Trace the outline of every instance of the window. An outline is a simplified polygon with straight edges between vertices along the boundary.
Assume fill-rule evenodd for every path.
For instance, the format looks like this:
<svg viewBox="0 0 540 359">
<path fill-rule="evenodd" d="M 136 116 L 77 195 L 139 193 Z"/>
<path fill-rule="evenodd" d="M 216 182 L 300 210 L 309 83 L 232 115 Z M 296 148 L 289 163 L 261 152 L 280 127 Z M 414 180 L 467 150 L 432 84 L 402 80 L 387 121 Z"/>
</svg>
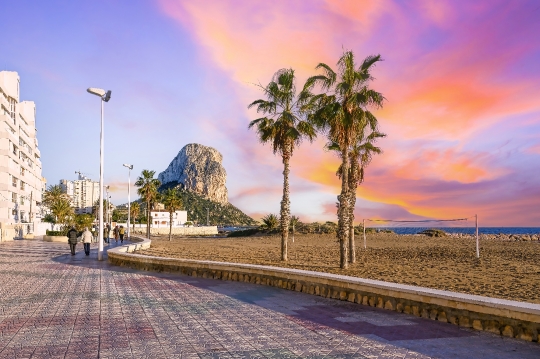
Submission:
<svg viewBox="0 0 540 359">
<path fill-rule="evenodd" d="M 12 209 L 12 213 L 11 211 L 12 215 L 16 216 L 17 214 L 17 210 L 16 209 Z"/>
<path fill-rule="evenodd" d="M 25 174 L 25 168 L 21 166 L 20 169 L 20 174 L 24 176 Z"/>
<path fill-rule="evenodd" d="M 17 146 L 13 144 L 12 148 L 13 146 L 12 152 L 13 150 L 13 154 L 17 155 L 18 154 L 17 149 L 18 151 L 18 147 Z"/>
<path fill-rule="evenodd" d="M 26 198 L 24 196 L 20 196 L 20 204 L 23 205 L 25 204 L 24 198 Z"/>
<path fill-rule="evenodd" d="M 12 177 L 12 185 L 13 187 L 17 187 L 17 185 L 18 179 L 14 177 Z"/>
<path fill-rule="evenodd" d="M 21 190 L 25 190 L 25 182 L 21 181 L 20 184 L 20 186 Z"/>
<path fill-rule="evenodd" d="M 12 193 L 12 201 L 13 203 L 17 203 L 17 195 L 16 193 Z"/>
</svg>

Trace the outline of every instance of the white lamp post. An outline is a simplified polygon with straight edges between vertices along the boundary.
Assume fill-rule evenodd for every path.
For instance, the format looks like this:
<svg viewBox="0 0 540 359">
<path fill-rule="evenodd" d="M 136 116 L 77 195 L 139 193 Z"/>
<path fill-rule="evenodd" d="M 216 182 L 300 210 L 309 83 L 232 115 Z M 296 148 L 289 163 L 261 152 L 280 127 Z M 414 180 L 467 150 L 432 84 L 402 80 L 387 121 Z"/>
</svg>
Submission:
<svg viewBox="0 0 540 359">
<path fill-rule="evenodd" d="M 111 91 L 106 91 L 102 89 L 98 88 L 88 88 L 87 92 L 100 97 L 101 101 L 101 120 L 100 143 L 100 177 L 99 208 L 99 230 L 98 253 L 98 260 L 103 260 L 103 228 L 104 230 L 103 221 L 103 173 L 104 151 L 104 102 L 109 102 L 111 95 Z"/>
<path fill-rule="evenodd" d="M 130 236 L 130 173 L 133 168 L 133 165 L 127 164 L 123 164 L 124 167 L 128 168 L 128 213 L 127 232 L 127 237 L 129 240 Z"/>
</svg>

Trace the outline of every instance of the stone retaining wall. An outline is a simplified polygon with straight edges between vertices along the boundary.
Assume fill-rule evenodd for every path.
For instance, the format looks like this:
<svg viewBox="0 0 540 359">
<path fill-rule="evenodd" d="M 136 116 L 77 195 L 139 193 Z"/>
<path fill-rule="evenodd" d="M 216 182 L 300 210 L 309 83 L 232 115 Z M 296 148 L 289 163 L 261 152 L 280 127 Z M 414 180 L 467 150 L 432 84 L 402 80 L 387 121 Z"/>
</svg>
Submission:
<svg viewBox="0 0 540 359">
<path fill-rule="evenodd" d="M 217 226 L 204 226 L 200 227 L 172 227 L 172 234 L 177 235 L 193 236 L 202 235 L 217 235 L 218 233 Z M 151 234 L 169 235 L 169 227 L 150 227 Z M 146 227 L 141 228 L 137 227 L 131 230 L 131 234 L 146 234 Z"/>
<path fill-rule="evenodd" d="M 148 248 L 151 242 L 147 239 L 138 239 L 139 243 L 133 245 L 114 248 L 108 251 L 109 261 L 113 264 L 142 270 L 175 272 L 198 277 L 247 282 L 256 284 L 273 286 L 285 289 L 377 307 L 458 325 L 464 327 L 487 331 L 509 337 L 530 341 L 540 342 L 540 305 L 452 292 L 326 273 L 257 265 L 156 257 L 130 253 L 135 250 Z"/>
</svg>

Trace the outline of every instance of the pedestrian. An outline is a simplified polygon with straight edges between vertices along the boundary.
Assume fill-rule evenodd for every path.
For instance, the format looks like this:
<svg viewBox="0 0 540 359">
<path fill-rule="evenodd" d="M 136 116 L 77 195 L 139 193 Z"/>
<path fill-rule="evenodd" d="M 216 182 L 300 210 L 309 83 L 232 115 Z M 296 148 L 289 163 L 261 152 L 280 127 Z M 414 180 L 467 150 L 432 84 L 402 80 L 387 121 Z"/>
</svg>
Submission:
<svg viewBox="0 0 540 359">
<path fill-rule="evenodd" d="M 110 243 L 110 231 L 111 229 L 109 224 L 107 222 L 107 224 L 104 229 L 104 235 L 106 243 Z"/>
<path fill-rule="evenodd" d="M 88 229 L 88 227 L 85 227 L 85 229 L 82 235 L 82 237 L 84 249 L 86 256 L 89 256 L 90 252 L 90 245 L 92 241 L 93 237 L 91 232 Z"/>
<path fill-rule="evenodd" d="M 123 243 L 125 231 L 124 227 L 121 225 L 119 229 L 119 234 L 121 242 L 122 243 Z"/>
<path fill-rule="evenodd" d="M 76 229 L 75 229 L 73 225 L 70 230 L 69 230 L 67 234 L 68 240 L 69 246 L 70 244 L 71 255 L 75 255 L 76 245 L 78 241 L 78 234 Z"/>
<path fill-rule="evenodd" d="M 119 229 L 118 225 L 116 225 L 113 231 L 114 236 L 116 244 L 118 242 L 119 234 Z"/>
</svg>

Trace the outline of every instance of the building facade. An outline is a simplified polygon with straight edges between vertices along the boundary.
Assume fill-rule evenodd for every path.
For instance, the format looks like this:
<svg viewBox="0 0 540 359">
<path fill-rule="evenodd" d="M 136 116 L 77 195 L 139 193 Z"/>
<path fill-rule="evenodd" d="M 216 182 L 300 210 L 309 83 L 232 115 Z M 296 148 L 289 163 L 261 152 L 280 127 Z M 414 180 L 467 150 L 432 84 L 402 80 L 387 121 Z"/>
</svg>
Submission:
<svg viewBox="0 0 540 359">
<path fill-rule="evenodd" d="M 91 215 L 94 204 L 98 201 L 99 203 L 99 182 L 93 181 L 90 179 L 79 173 L 78 180 L 74 180 L 74 181 L 62 179 L 59 183 L 63 191 L 68 194 L 71 199 L 71 204 L 77 214 L 83 214 L 87 213 Z"/>
<path fill-rule="evenodd" d="M 163 210 L 152 210 L 151 214 L 153 226 L 160 227 L 164 226 L 169 227 L 170 217 L 170 212 Z M 173 213 L 173 222 L 172 226 L 175 227 L 183 226 L 186 221 L 187 223 L 187 211 L 178 210 Z"/>
<path fill-rule="evenodd" d="M 40 222 L 42 213 L 41 208 L 42 193 L 45 189 L 45 180 L 42 176 L 42 167 L 38 145 L 36 123 L 36 108 L 33 101 L 20 101 L 20 79 L 17 72 L 7 71 L 0 71 L 0 222 L 13 224 L 20 223 Z"/>
</svg>

